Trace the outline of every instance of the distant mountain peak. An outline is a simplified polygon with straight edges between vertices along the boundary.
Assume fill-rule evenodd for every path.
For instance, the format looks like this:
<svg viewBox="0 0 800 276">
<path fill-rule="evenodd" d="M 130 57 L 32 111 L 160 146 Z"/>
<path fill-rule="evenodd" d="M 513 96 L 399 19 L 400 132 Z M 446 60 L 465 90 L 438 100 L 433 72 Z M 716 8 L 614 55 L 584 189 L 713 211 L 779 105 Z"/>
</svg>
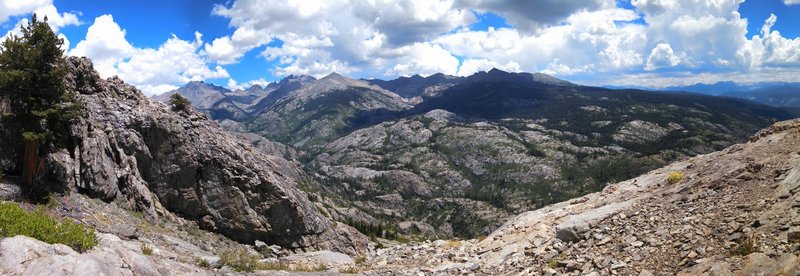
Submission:
<svg viewBox="0 0 800 276">
<path fill-rule="evenodd" d="M 279 84 L 283 84 L 295 82 L 308 82 L 316 80 L 317 79 L 312 76 L 306 75 L 298 75 L 290 74 L 290 75 L 286 77 L 279 81 Z"/>
<path fill-rule="evenodd" d="M 494 67 L 487 72 L 488 73 L 508 73 L 508 72 L 501 70 L 497 68 Z"/>
<path fill-rule="evenodd" d="M 321 79 L 335 79 L 346 80 L 350 80 L 350 78 L 344 76 L 336 72 L 331 72 L 331 73 Z"/>
</svg>

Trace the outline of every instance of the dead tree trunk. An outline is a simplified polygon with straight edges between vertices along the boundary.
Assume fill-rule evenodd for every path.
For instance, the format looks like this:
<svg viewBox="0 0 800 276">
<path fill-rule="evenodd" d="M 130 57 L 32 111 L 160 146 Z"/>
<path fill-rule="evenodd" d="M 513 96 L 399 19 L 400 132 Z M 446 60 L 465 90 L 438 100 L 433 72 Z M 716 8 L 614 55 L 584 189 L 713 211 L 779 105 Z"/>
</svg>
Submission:
<svg viewBox="0 0 800 276">
<path fill-rule="evenodd" d="M 39 157 L 39 145 L 38 141 L 26 141 L 24 146 L 23 165 L 23 184 L 28 191 L 33 190 L 35 184 L 35 180 L 39 174 L 41 174 L 43 162 L 44 160 Z"/>
</svg>

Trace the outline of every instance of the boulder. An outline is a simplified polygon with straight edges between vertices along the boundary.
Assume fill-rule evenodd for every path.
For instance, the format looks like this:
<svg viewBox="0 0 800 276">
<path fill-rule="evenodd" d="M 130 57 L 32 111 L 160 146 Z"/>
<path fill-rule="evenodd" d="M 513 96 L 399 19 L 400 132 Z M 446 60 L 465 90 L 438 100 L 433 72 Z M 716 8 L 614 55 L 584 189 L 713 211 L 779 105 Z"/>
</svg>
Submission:
<svg viewBox="0 0 800 276">
<path fill-rule="evenodd" d="M 585 233 L 605 219 L 630 206 L 631 201 L 623 202 L 613 203 L 594 209 L 593 209 L 567 217 L 561 223 L 556 226 L 556 235 L 559 240 L 570 242 L 575 242 L 583 239 Z"/>
<path fill-rule="evenodd" d="M 23 236 L 17 236 L 0 240 L 0 274 L 5 275 L 161 275 L 161 271 L 180 271 L 184 273 L 195 275 L 207 275 L 206 271 L 184 264 L 167 260 L 154 261 L 149 257 L 143 255 L 124 245 L 120 239 L 113 235 L 107 234 L 98 234 L 98 245 L 89 252 L 81 254 L 62 244 L 48 244 L 32 238 Z"/>
<path fill-rule="evenodd" d="M 21 192 L 19 186 L 11 184 L 4 183 L 0 183 L 0 200 L 9 201 L 17 201 L 21 200 Z"/>
<path fill-rule="evenodd" d="M 310 252 L 299 254 L 292 255 L 285 257 L 286 260 L 293 261 L 301 261 L 315 263 L 319 263 L 331 265 L 350 265 L 354 264 L 354 260 L 350 256 L 340 253 L 328 251 L 317 251 L 315 252 Z"/>
</svg>

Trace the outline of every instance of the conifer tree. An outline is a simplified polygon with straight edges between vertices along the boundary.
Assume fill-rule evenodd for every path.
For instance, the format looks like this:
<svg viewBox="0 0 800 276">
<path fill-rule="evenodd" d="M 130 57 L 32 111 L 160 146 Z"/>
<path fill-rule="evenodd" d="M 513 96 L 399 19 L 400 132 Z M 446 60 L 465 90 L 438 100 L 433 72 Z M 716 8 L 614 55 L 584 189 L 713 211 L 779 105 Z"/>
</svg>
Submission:
<svg viewBox="0 0 800 276">
<path fill-rule="evenodd" d="M 55 149 L 66 145 L 70 124 L 79 114 L 81 107 L 76 102 L 73 94 L 66 91 L 64 81 L 66 71 L 62 39 L 57 36 L 48 25 L 46 16 L 41 22 L 34 13 L 26 26 L 21 26 L 21 36 L 12 35 L 0 44 L 0 98 L 5 104 L 2 113 L 3 124 L 14 131 L 7 139 L 11 139 L 19 148 L 23 149 L 22 166 L 24 184 L 30 188 L 36 176 L 39 175 L 44 166 L 42 158 Z"/>
</svg>

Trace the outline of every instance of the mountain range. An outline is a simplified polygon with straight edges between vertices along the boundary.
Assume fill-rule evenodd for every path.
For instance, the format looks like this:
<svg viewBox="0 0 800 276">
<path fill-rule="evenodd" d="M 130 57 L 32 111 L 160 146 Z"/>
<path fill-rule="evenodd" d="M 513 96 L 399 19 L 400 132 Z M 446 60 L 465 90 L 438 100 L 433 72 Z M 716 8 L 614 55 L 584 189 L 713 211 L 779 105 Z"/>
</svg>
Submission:
<svg viewBox="0 0 800 276">
<path fill-rule="evenodd" d="M 448 77 L 426 84 L 380 85 L 335 74 L 319 79 L 297 75 L 272 85 L 234 92 L 196 81 L 178 92 L 194 99 L 195 108 L 159 103 L 116 77 L 101 79 L 87 58 L 67 58 L 64 85 L 81 103 L 82 115 L 67 129 L 68 145 L 43 157 L 39 188 L 51 191 L 46 206 L 26 203 L 19 179 L 21 148 L 0 144 L 0 193 L 3 219 L 2 223 L 47 230 L 48 219 L 81 224 L 97 245 L 86 251 L 24 235 L 0 238 L 0 275 L 39 275 L 56 271 L 72 275 L 159 275 L 175 273 L 198 275 L 287 274 L 268 270 L 380 275 L 795 275 L 800 269 L 798 256 L 800 184 L 799 120 L 774 121 L 797 116 L 791 109 L 776 108 L 744 100 L 683 93 L 585 87 L 538 75 L 494 70 L 463 78 Z M 0 135 L 18 135 L 11 120 L 0 120 Z M 423 93 L 407 99 L 390 90 L 408 86 Z M 242 111 L 238 118 L 221 111 L 234 106 Z M 28 223 L 30 214 L 41 216 L 41 223 Z"/>
<path fill-rule="evenodd" d="M 256 144 L 274 143 L 281 146 L 262 147 L 267 153 L 292 159 L 315 179 L 302 187 L 329 210 L 333 218 L 373 235 L 424 239 L 432 237 L 473 237 L 487 234 L 515 214 L 600 190 L 607 184 L 627 179 L 676 160 L 717 150 L 745 140 L 756 131 L 776 121 L 796 117 L 793 110 L 772 107 L 745 100 L 684 93 L 602 88 L 578 85 L 543 74 L 511 73 L 495 69 L 465 77 L 443 75 L 403 77 L 393 80 L 354 80 L 335 73 L 319 79 L 308 76 L 291 76 L 267 86 L 233 91 L 209 84 L 194 82 L 157 98 L 163 101 L 171 94 L 178 93 L 190 99 L 198 110 L 206 113 L 226 129 Z"/>
<path fill-rule="evenodd" d="M 769 82 L 747 83 L 738 83 L 731 81 L 716 82 L 718 83 L 708 84 L 701 83 L 685 86 L 673 86 L 657 89 L 661 91 L 686 92 L 708 95 L 745 99 L 776 107 L 793 108 L 795 109 L 800 108 L 800 83 L 792 82 Z M 618 89 L 625 89 L 629 88 L 638 89 L 647 89 L 649 88 L 639 86 L 631 87 L 609 86 L 607 88 Z"/>
</svg>

